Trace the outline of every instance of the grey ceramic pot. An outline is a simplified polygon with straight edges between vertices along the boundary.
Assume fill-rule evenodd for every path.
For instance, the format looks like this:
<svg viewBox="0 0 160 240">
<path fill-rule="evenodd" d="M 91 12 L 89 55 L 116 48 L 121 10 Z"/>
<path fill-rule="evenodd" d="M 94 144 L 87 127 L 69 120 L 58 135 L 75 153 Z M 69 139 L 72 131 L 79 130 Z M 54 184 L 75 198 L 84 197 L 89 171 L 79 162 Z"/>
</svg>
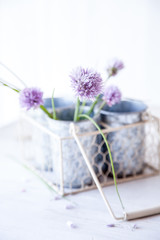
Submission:
<svg viewBox="0 0 160 240">
<path fill-rule="evenodd" d="M 92 178 L 87 167 L 82 155 L 76 142 L 73 138 L 62 140 L 62 147 L 63 169 L 63 177 L 64 187 L 69 188 L 78 188 L 83 187 L 87 185 L 92 185 Z M 70 131 L 70 125 L 73 121 L 74 112 L 74 108 L 69 108 L 67 109 L 62 109 L 57 112 L 57 116 L 60 120 L 47 119 L 49 129 L 62 138 L 67 137 L 72 137 Z M 52 156 L 52 164 L 53 168 L 52 181 L 59 186 L 60 184 L 60 173 L 61 169 L 60 154 L 60 147 L 59 142 L 55 137 L 51 138 Z M 95 126 L 88 120 L 83 120 L 75 123 L 77 133 L 84 133 L 91 132 L 96 130 Z M 93 136 L 84 136 L 79 139 L 86 150 L 90 149 L 88 152 L 88 158 L 91 160 L 96 150 L 94 146 L 92 148 Z M 99 115 L 93 118 L 97 122 L 99 119 Z"/>
<path fill-rule="evenodd" d="M 107 136 L 107 140 L 109 141 L 110 145 L 116 173 L 118 177 L 124 177 L 137 174 L 142 173 L 144 167 L 145 149 L 145 126 L 143 124 L 135 127 L 125 128 L 121 130 L 109 133 Z M 139 122 L 143 121 L 142 117 L 144 112 L 147 110 L 147 106 L 143 102 L 139 101 L 131 100 L 126 100 L 119 103 L 111 107 L 105 106 L 101 111 L 101 121 L 105 123 L 111 127 L 118 127 L 128 125 Z M 107 173 L 108 170 L 108 163 L 110 160 L 108 154 L 106 154 L 106 161 L 103 167 Z M 107 150 L 105 146 L 102 149 L 103 155 Z"/>
</svg>

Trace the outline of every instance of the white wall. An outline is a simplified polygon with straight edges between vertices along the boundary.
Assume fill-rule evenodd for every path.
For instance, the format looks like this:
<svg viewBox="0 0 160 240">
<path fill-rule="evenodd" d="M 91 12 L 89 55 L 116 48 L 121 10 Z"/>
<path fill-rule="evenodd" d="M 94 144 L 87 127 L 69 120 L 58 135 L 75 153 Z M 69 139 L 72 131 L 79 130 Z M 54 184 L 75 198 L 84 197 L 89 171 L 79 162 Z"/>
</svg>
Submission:
<svg viewBox="0 0 160 240">
<path fill-rule="evenodd" d="M 117 78 L 112 81 L 120 87 L 125 97 L 135 98 L 145 100 L 154 103 L 160 103 L 159 91 L 160 85 L 160 79 L 159 62 L 160 50 L 159 46 L 160 40 L 160 0 L 13 0 L 0 0 L 0 62 L 3 62 L 22 78 L 26 82 L 28 86 L 37 86 L 44 90 L 46 96 L 50 96 L 54 87 L 56 88 L 56 96 L 71 95 L 72 93 L 68 75 L 73 68 L 79 65 L 96 68 L 105 77 L 105 68 L 109 59 L 113 57 L 117 57 L 123 60 L 126 67 Z M 14 120 L 17 116 L 19 107 L 17 94 L 5 89 L 0 86 L 0 126 Z M 0 66 L 0 76 L 16 84 L 16 80 L 8 74 Z"/>
</svg>

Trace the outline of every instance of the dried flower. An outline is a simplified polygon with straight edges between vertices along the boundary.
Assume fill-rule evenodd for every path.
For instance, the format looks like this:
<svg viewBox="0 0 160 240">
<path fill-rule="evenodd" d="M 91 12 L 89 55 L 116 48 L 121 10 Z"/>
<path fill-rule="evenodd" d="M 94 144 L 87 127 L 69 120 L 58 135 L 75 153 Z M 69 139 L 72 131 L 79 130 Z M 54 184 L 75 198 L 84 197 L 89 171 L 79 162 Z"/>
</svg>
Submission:
<svg viewBox="0 0 160 240">
<path fill-rule="evenodd" d="M 43 98 L 42 100 L 43 94 L 44 93 L 37 88 L 26 88 L 24 89 L 20 92 L 20 96 L 19 99 L 21 107 L 25 107 L 28 110 L 32 108 L 36 109 L 37 108 L 41 105 L 43 104 Z"/>
<path fill-rule="evenodd" d="M 81 67 L 78 67 L 78 68 L 74 70 L 70 76 L 71 78 L 71 85 L 74 91 L 76 96 L 83 100 L 92 100 L 98 95 L 101 93 L 102 93 L 103 81 L 99 73 L 98 73 L 92 69 L 85 69 Z"/>
<path fill-rule="evenodd" d="M 105 89 L 104 96 L 103 98 L 106 103 L 111 107 L 113 105 L 120 102 L 121 100 L 121 93 L 119 89 L 118 88 L 118 87 L 111 85 L 113 86 L 110 86 Z"/>
<path fill-rule="evenodd" d="M 109 77 L 117 75 L 118 71 L 122 70 L 124 67 L 124 65 L 122 61 L 118 60 L 114 60 L 114 62 L 110 64 L 110 65 L 107 69 L 107 70 Z"/>
</svg>

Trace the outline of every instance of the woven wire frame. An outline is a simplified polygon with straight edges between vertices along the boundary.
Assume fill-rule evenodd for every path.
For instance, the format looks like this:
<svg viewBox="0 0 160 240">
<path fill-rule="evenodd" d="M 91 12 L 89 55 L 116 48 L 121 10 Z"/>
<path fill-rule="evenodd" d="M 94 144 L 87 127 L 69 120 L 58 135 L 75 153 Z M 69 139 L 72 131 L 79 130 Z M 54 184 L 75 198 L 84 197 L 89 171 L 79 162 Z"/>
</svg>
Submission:
<svg viewBox="0 0 160 240">
<path fill-rule="evenodd" d="M 35 120 L 29 117 L 23 116 L 21 120 L 21 134 L 20 134 L 22 154 L 26 164 L 35 172 L 48 184 L 61 195 L 73 194 L 91 189 L 96 188 L 95 184 L 86 165 L 78 146 L 72 136 L 61 138 L 57 136 L 51 135 L 46 131 L 47 127 L 45 123 L 38 124 Z M 99 123 L 109 143 L 113 159 L 117 182 L 123 182 L 155 175 L 159 174 L 160 166 L 160 156 L 159 147 L 160 143 L 159 126 L 159 119 L 152 116 L 148 120 L 133 124 L 115 128 L 111 128 L 103 123 Z M 98 179 L 102 186 L 105 186 L 113 184 L 113 178 L 108 151 L 103 139 L 99 132 L 95 130 L 94 132 L 83 133 L 83 134 L 78 133 L 79 140 L 80 140 L 88 158 Z"/>
</svg>

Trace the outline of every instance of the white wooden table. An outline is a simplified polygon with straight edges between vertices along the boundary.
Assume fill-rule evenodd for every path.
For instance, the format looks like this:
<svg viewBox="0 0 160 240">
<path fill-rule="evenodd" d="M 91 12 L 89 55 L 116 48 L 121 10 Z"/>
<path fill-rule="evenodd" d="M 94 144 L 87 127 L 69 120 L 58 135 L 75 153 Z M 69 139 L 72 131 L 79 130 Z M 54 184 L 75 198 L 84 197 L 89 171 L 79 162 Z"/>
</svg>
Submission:
<svg viewBox="0 0 160 240">
<path fill-rule="evenodd" d="M 94 190 L 67 197 L 59 200 L 55 200 L 56 194 L 50 190 L 32 173 L 19 164 L 17 154 L 18 150 L 18 146 L 16 142 L 15 131 L 15 126 L 14 124 L 6 128 L 0 129 L 0 240 L 57 240 L 61 239 L 70 240 L 95 240 L 118 239 L 160 239 L 160 215 L 145 218 L 127 222 L 117 222 L 113 221 L 108 212 L 98 191 Z M 138 209 L 142 206 L 155 206 L 160 203 L 160 177 L 155 177 L 151 179 L 145 179 L 123 184 L 119 184 L 119 190 L 125 206 L 130 210 Z M 120 209 L 114 186 L 105 188 L 105 192 L 112 206 L 116 213 L 120 213 Z M 77 226 L 77 228 L 72 228 L 67 225 L 68 220 Z M 115 227 L 107 227 L 107 225 L 115 223 Z M 73 209 L 65 209 L 69 206 L 73 206 Z M 132 227 L 136 225 L 136 230 Z"/>
</svg>

